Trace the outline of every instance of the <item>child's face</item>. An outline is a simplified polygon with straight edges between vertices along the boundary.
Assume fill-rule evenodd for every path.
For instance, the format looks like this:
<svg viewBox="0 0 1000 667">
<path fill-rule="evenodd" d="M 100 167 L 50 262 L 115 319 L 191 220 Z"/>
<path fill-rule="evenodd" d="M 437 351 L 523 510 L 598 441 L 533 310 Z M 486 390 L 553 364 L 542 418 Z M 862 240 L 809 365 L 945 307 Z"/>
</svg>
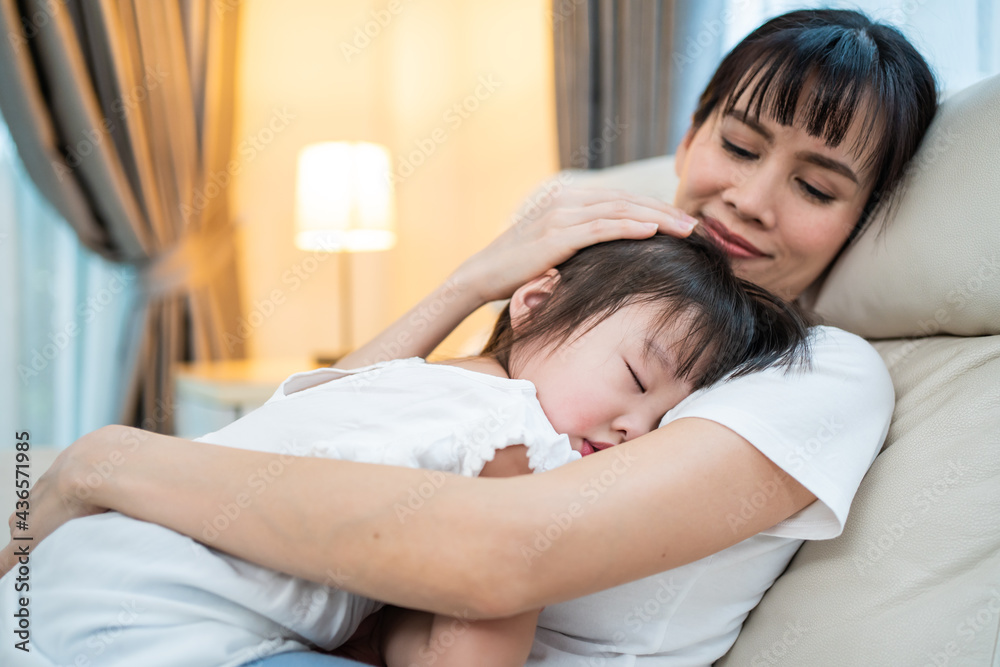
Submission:
<svg viewBox="0 0 1000 667">
<path fill-rule="evenodd" d="M 539 352 L 523 351 L 512 376 L 534 382 L 541 407 L 557 432 L 569 435 L 572 447 L 584 456 L 638 437 L 656 428 L 662 416 L 693 391 L 690 382 L 677 379 L 675 345 L 679 343 L 682 331 L 666 330 L 654 340 L 646 339 L 655 310 L 648 305 L 630 305 L 621 309 L 586 333 L 552 349 Z"/>
</svg>

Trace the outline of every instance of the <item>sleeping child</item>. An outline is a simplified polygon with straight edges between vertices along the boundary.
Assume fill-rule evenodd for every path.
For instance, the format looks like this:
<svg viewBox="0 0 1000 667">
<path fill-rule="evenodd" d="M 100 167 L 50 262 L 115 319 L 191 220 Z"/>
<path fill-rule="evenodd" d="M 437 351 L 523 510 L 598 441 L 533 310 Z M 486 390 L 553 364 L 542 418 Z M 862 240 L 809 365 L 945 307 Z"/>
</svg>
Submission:
<svg viewBox="0 0 1000 667">
<path fill-rule="evenodd" d="M 263 568 L 213 549 L 212 542 L 250 502 L 267 502 L 267 486 L 285 467 L 309 465 L 302 457 L 326 457 L 427 469 L 426 482 L 416 489 L 400 489 L 397 516 L 403 522 L 440 487 L 447 475 L 490 476 L 541 473 L 650 432 L 668 410 L 696 389 L 778 363 L 791 364 L 804 352 L 806 326 L 790 306 L 732 274 L 725 257 L 708 240 L 659 236 L 639 241 L 614 241 L 593 246 L 517 289 L 480 357 L 434 363 L 415 358 L 384 362 L 354 370 L 326 368 L 291 375 L 262 407 L 200 440 L 211 444 L 274 452 L 272 464 L 247 480 L 245 492 L 206 514 L 201 541 L 113 512 L 71 521 L 54 532 L 32 553 L 32 650 L 40 664 L 237 667 L 277 653 L 315 649 L 330 651 L 353 639 L 342 651 L 394 667 L 414 665 L 522 665 L 529 654 L 539 609 L 507 619 L 463 620 L 461 634 L 448 630 L 456 619 L 422 612 L 383 607 L 382 603 L 348 592 L 337 572 L 326 582 L 308 581 Z M 0 600 L 15 596 L 11 574 L 0 581 Z M 314 502 L 344 502 L 332 488 L 329 495 Z"/>
</svg>

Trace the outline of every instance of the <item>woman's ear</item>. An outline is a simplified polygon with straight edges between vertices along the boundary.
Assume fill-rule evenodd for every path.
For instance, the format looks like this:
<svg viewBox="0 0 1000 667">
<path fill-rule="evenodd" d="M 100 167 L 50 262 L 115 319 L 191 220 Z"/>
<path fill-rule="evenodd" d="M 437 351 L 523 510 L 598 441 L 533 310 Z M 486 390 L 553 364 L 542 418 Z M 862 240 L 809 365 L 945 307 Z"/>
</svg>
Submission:
<svg viewBox="0 0 1000 667">
<path fill-rule="evenodd" d="M 558 270 L 552 268 L 518 288 L 511 297 L 509 308 L 512 328 L 517 329 L 522 321 L 529 316 L 530 312 L 548 299 L 560 277 Z"/>
</svg>

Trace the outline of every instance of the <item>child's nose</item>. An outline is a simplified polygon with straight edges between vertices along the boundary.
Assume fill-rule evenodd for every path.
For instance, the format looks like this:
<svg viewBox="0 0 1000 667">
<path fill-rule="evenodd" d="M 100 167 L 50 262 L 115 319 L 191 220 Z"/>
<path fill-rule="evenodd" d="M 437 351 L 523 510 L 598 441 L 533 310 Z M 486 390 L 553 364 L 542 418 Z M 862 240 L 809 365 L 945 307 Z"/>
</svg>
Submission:
<svg viewBox="0 0 1000 667">
<path fill-rule="evenodd" d="M 628 441 L 649 433 L 657 427 L 659 419 L 652 420 L 649 415 L 631 412 L 621 415 L 612 426 L 623 442 Z"/>
</svg>

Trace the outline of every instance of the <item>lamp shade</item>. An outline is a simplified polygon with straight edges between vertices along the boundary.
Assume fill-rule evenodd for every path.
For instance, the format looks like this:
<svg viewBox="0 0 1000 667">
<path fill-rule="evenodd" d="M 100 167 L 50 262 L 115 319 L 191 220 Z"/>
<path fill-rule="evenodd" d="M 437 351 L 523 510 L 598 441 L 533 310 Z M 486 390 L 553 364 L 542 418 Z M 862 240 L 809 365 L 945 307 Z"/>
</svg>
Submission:
<svg viewBox="0 0 1000 667">
<path fill-rule="evenodd" d="M 295 244 L 302 249 L 341 252 L 373 251 L 389 249 L 395 245 L 393 193 L 390 180 L 391 160 L 388 150 L 380 145 L 363 142 L 325 142 L 307 146 L 300 151 L 297 166 L 295 216 L 296 228 Z"/>
</svg>

